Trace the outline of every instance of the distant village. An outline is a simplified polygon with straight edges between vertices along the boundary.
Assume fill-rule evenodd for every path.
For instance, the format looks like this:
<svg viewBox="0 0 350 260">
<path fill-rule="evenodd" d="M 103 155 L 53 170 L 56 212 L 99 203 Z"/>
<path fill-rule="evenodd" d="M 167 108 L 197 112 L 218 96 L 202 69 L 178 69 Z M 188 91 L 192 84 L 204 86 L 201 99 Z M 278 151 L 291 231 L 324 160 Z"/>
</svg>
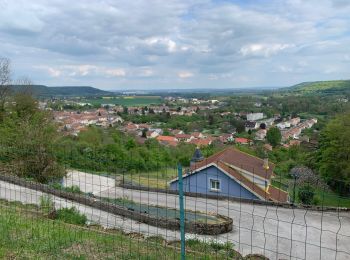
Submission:
<svg viewBox="0 0 350 260">
<path fill-rule="evenodd" d="M 71 135 L 76 136 L 81 132 L 86 130 L 89 126 L 93 125 L 104 128 L 115 127 L 122 131 L 135 137 L 138 142 L 141 143 L 148 139 L 154 139 L 163 145 L 172 146 L 176 146 L 181 142 L 193 144 L 199 147 L 207 146 L 215 142 L 224 144 L 233 143 L 244 145 L 251 145 L 254 140 L 259 141 L 265 141 L 267 132 L 270 127 L 276 127 L 281 131 L 282 139 L 282 145 L 287 148 L 292 145 L 300 145 L 301 142 L 309 142 L 309 137 L 302 134 L 304 129 L 311 128 L 318 120 L 313 118 L 303 120 L 299 117 L 287 118 L 282 118 L 278 113 L 268 119 L 263 112 L 249 113 L 243 112 L 239 113 L 225 112 L 216 112 L 223 116 L 231 115 L 240 118 L 244 118 L 244 128 L 251 138 L 242 137 L 233 131 L 216 135 L 198 131 L 190 132 L 186 132 L 182 129 L 163 129 L 160 122 L 152 122 L 141 124 L 137 124 L 124 119 L 122 115 L 136 115 L 161 114 L 167 113 L 170 116 L 192 116 L 202 111 L 215 110 L 226 105 L 218 100 L 202 100 L 195 98 L 188 99 L 184 98 L 165 97 L 164 100 L 168 105 L 165 104 L 145 106 L 131 106 L 127 107 L 113 104 L 101 104 L 101 108 L 93 108 L 80 111 L 65 109 L 53 111 L 54 119 L 59 125 L 59 129 L 66 135 Z M 89 104 L 81 102 L 76 102 L 75 105 L 82 106 L 88 106 Z M 264 146 L 266 150 L 272 150 L 272 148 L 267 142 Z M 40 103 L 41 108 L 45 108 L 46 104 Z M 187 104 L 182 106 L 178 106 L 179 103 Z M 259 107 L 259 103 L 255 103 L 255 107 Z"/>
</svg>

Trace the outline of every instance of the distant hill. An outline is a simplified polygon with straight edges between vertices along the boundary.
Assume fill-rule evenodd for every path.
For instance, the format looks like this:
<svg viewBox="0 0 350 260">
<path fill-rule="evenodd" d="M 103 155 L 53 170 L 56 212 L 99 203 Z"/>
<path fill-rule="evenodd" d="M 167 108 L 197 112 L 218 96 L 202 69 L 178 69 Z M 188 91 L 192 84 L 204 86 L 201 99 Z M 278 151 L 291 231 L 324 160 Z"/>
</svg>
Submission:
<svg viewBox="0 0 350 260">
<path fill-rule="evenodd" d="M 283 91 L 285 91 L 303 94 L 310 94 L 314 93 L 327 94 L 336 94 L 349 93 L 350 91 L 350 80 L 335 80 L 333 81 L 324 81 L 306 82 L 302 83 L 283 89 Z"/>
<path fill-rule="evenodd" d="M 110 95 L 114 95 L 114 93 L 98 89 L 93 87 L 87 86 L 72 86 L 52 87 L 48 87 L 44 85 L 33 85 L 29 87 L 31 88 L 31 90 L 35 96 L 40 97 L 76 97 L 81 96 L 79 97 L 97 96 Z M 12 85 L 11 88 L 12 91 L 17 92 L 21 90 L 22 86 L 14 85 Z"/>
</svg>

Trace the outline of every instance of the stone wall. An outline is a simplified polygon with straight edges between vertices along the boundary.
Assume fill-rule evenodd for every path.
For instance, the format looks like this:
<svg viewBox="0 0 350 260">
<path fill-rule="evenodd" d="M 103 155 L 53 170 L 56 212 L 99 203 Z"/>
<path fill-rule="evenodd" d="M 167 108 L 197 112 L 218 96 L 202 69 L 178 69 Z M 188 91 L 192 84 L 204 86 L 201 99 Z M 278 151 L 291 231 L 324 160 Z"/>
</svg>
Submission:
<svg viewBox="0 0 350 260">
<path fill-rule="evenodd" d="M 117 215 L 131 219 L 154 226 L 174 230 L 180 230 L 180 221 L 177 219 L 173 219 L 163 218 L 133 211 L 121 206 L 99 200 L 93 197 L 88 196 L 55 189 L 47 185 L 27 180 L 12 176 L 0 174 L 0 180 L 14 184 L 34 190 L 39 191 L 82 204 Z M 233 220 L 228 217 L 220 215 L 214 215 L 223 220 L 218 224 L 213 224 L 193 222 L 185 222 L 185 231 L 191 233 L 211 235 L 216 235 L 229 232 L 233 229 Z"/>
<path fill-rule="evenodd" d="M 227 196 L 228 195 L 207 194 L 187 192 L 184 192 L 184 195 L 192 197 L 211 199 L 220 200 L 227 200 L 235 202 L 255 204 L 258 205 L 264 205 L 288 208 L 305 209 L 317 211 L 332 211 L 336 212 L 343 211 L 350 211 L 350 208 L 336 207 L 332 207 L 312 205 L 305 205 L 288 203 L 284 203 L 269 201 L 258 200 Z M 177 195 L 178 191 L 167 189 L 162 189 L 137 185 L 126 184 L 120 184 L 120 188 L 121 187 L 128 189 L 143 190 L 141 191 L 155 192 L 171 194 Z"/>
</svg>

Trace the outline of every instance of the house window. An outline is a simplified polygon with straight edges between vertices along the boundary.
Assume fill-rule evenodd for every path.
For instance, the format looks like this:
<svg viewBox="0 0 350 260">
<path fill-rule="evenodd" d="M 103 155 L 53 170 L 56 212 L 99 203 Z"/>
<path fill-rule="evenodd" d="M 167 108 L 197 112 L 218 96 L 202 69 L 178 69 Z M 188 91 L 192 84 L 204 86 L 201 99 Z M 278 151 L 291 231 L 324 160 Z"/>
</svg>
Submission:
<svg viewBox="0 0 350 260">
<path fill-rule="evenodd" d="M 220 191 L 221 187 L 220 182 L 219 180 L 211 179 L 210 180 L 210 189 L 213 191 Z"/>
</svg>

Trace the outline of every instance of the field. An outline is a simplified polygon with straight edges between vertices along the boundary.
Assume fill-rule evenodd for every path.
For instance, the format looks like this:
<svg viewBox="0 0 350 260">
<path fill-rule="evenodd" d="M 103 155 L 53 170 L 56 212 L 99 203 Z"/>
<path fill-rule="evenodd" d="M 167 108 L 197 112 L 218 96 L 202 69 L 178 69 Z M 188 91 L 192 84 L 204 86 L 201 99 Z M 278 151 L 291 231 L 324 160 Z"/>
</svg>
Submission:
<svg viewBox="0 0 350 260">
<path fill-rule="evenodd" d="M 129 235 L 117 230 L 111 230 L 107 231 L 97 227 L 88 228 L 83 226 L 70 225 L 60 221 L 45 218 L 35 206 L 25 206 L 19 203 L 9 203 L 4 201 L 0 201 L 0 258 L 3 259 L 151 259 L 180 259 L 178 243 L 168 245 L 164 240 L 156 236 L 145 238 L 134 233 Z M 213 259 L 237 256 L 237 259 L 243 259 L 232 249 L 233 245 L 224 245 L 204 243 L 193 240 L 189 240 L 187 246 L 188 250 L 187 255 L 187 259 Z"/>
<path fill-rule="evenodd" d="M 109 97 L 105 96 L 107 97 L 101 97 L 93 98 L 82 100 L 82 102 L 91 103 L 92 105 L 111 104 L 126 106 L 148 106 L 152 104 L 161 104 L 162 100 L 160 96 L 123 96 Z"/>
</svg>

